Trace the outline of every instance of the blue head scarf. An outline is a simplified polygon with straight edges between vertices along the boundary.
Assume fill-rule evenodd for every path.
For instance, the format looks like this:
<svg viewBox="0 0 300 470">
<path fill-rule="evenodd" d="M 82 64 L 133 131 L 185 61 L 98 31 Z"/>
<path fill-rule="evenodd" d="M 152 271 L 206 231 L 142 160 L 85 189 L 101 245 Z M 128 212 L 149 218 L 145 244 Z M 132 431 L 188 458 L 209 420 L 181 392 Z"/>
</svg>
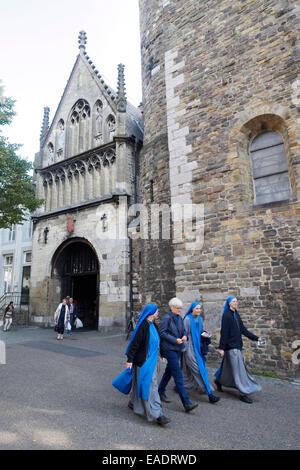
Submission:
<svg viewBox="0 0 300 470">
<path fill-rule="evenodd" d="M 148 358 L 140 369 L 139 371 L 137 383 L 137 394 L 138 398 L 142 397 L 144 400 L 148 400 L 149 392 L 154 370 L 157 362 L 159 343 L 159 336 L 155 327 L 152 323 L 150 326 L 150 333 L 148 349 Z M 132 387 L 133 368 L 125 369 L 112 383 L 113 386 L 118 389 L 121 393 L 128 394 Z M 136 334 L 138 329 L 144 320 L 149 316 L 155 314 L 158 308 L 155 304 L 148 304 L 143 310 L 139 317 L 136 327 L 133 332 L 131 340 L 127 348 L 126 352 L 126 356 L 130 346 Z"/>
<path fill-rule="evenodd" d="M 127 355 L 128 352 L 132 342 L 136 334 L 138 329 L 143 321 L 149 316 L 154 315 L 158 308 L 155 304 L 147 304 L 141 313 L 138 320 L 137 324 L 133 332 L 132 336 L 125 353 Z"/>
<path fill-rule="evenodd" d="M 225 303 L 222 316 L 223 316 L 226 311 L 230 308 L 230 304 L 232 300 L 236 298 L 236 296 L 231 296 L 229 297 L 228 297 Z M 215 376 L 216 380 L 220 376 L 222 369 L 224 361 L 225 355 L 223 355 L 221 362 L 220 368 L 216 371 Z M 236 313 L 234 311 L 233 315 L 235 319 L 236 317 Z"/>
<path fill-rule="evenodd" d="M 223 311 L 223 316 L 225 312 L 226 311 L 230 308 L 230 304 L 233 299 L 236 299 L 236 296 L 231 296 L 229 297 L 228 297 L 225 303 Z"/>
<path fill-rule="evenodd" d="M 198 317 L 198 322 L 196 323 L 192 314 L 193 310 L 198 305 L 202 305 L 198 302 L 193 302 L 190 306 L 184 318 L 189 317 L 190 321 L 191 334 L 197 363 L 199 368 L 199 371 L 203 380 L 206 389 L 206 393 L 209 395 L 211 392 L 207 370 L 204 357 L 202 356 L 201 349 L 201 341 L 202 323 L 201 316 Z"/>
<path fill-rule="evenodd" d="M 190 306 L 187 312 L 186 313 L 184 319 L 187 315 L 191 314 L 192 314 L 192 313 L 194 309 L 197 305 L 202 305 L 198 302 L 193 302 Z"/>
</svg>

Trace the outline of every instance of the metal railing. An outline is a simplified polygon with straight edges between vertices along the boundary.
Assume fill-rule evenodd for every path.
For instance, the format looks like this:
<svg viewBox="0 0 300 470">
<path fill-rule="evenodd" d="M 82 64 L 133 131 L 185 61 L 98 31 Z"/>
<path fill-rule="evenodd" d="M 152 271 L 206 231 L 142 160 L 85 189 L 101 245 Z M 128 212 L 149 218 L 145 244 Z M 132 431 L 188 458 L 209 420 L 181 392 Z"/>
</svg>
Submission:
<svg viewBox="0 0 300 470">
<path fill-rule="evenodd" d="M 7 292 L 0 297 L 0 319 L 3 316 L 6 308 L 10 302 L 14 302 L 13 324 L 17 325 L 28 326 L 29 324 L 29 294 L 20 292 Z"/>
</svg>

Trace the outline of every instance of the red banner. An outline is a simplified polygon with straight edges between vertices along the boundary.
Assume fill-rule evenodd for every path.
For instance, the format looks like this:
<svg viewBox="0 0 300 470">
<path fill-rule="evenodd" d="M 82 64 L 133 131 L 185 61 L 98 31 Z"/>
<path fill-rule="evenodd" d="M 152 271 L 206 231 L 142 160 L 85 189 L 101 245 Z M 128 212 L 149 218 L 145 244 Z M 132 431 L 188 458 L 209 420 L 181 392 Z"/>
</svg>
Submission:
<svg viewBox="0 0 300 470">
<path fill-rule="evenodd" d="M 67 230 L 70 234 L 71 233 L 74 231 L 74 219 L 72 218 L 67 218 Z"/>
</svg>

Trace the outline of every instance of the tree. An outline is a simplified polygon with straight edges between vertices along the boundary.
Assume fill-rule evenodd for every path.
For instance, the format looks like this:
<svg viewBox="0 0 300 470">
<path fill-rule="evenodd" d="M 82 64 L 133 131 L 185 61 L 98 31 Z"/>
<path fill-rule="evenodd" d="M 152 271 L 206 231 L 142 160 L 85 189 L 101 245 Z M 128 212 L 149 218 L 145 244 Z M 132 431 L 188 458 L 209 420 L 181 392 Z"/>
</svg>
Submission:
<svg viewBox="0 0 300 470">
<path fill-rule="evenodd" d="M 21 223 L 28 219 L 28 212 L 34 212 L 44 201 L 35 197 L 35 190 L 32 177 L 29 172 L 33 169 L 32 163 L 19 157 L 16 153 L 20 147 L 20 145 L 9 143 L 7 138 L 3 137 L 0 128 L 0 228 L 11 228 L 12 225 Z M 15 114 L 14 107 L 14 101 L 10 98 L 3 96 L 3 88 L 0 84 L 0 126 L 6 125 L 10 124 Z"/>
</svg>

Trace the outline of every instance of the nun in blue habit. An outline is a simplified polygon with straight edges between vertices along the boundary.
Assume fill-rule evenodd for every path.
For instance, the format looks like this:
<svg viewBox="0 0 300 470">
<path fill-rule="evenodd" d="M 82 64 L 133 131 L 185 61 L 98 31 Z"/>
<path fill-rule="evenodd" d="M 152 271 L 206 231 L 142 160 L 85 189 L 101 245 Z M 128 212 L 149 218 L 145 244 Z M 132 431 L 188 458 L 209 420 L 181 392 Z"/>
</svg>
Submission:
<svg viewBox="0 0 300 470">
<path fill-rule="evenodd" d="M 208 344 L 210 344 L 209 336 L 203 329 L 202 325 L 201 312 L 202 308 L 200 302 L 193 302 L 190 306 L 184 318 L 184 325 L 188 339 L 185 345 L 182 358 L 182 370 L 185 389 L 195 389 L 200 392 L 207 395 L 210 403 L 216 403 L 220 398 L 212 394 L 213 389 L 210 384 L 206 366 L 205 356 L 208 350 Z"/>
<path fill-rule="evenodd" d="M 158 391 L 158 386 L 157 381 L 159 360 L 158 359 L 160 339 L 156 326 L 154 322 L 158 315 L 158 309 L 156 305 L 152 304 L 148 304 L 141 313 L 126 351 L 127 359 L 126 368 L 111 384 L 124 394 L 130 394 L 130 399 L 128 405 L 136 414 L 146 417 L 149 422 L 155 421 L 160 425 L 166 425 L 170 420 L 163 415 L 160 397 Z"/>
<path fill-rule="evenodd" d="M 222 358 L 221 364 L 219 369 L 215 374 L 215 381 L 218 391 L 222 391 L 222 386 L 238 389 L 240 394 L 240 399 L 246 403 L 252 403 L 252 399 L 247 395 L 261 391 L 261 387 L 254 379 L 248 371 L 243 359 L 242 350 L 243 347 L 242 334 L 253 341 L 259 341 L 261 339 L 246 329 L 237 310 L 238 301 L 236 297 L 231 296 L 226 300 L 223 312 L 221 326 L 221 333 L 219 345 L 219 352 Z"/>
</svg>

